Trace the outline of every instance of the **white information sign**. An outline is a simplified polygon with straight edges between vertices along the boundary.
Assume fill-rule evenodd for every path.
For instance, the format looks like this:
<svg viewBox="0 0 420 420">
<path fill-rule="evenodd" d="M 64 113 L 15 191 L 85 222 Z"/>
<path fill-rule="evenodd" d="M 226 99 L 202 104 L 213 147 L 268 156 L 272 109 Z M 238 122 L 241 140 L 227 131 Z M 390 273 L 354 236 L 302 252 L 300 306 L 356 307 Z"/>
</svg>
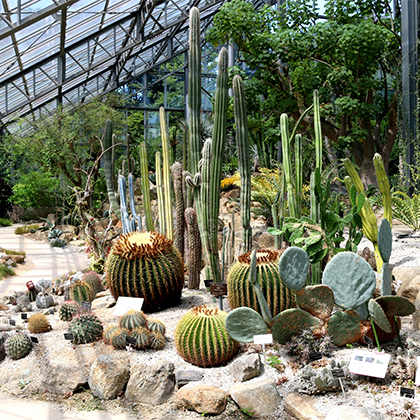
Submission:
<svg viewBox="0 0 420 420">
<path fill-rule="evenodd" d="M 253 336 L 254 340 L 254 344 L 269 344 L 273 343 L 273 338 L 272 334 L 264 334 L 262 335 L 255 335 Z"/>
<path fill-rule="evenodd" d="M 131 310 L 135 310 L 140 311 L 142 307 L 144 300 L 143 298 L 123 297 L 119 296 L 121 297 L 118 297 L 116 305 L 114 309 L 113 315 L 116 316 L 120 316 L 124 315 L 127 311 Z"/>
<path fill-rule="evenodd" d="M 415 385 L 420 386 L 420 356 L 417 356 L 417 369 L 415 379 Z"/>
<path fill-rule="evenodd" d="M 381 378 L 385 378 L 387 370 L 391 355 L 384 353 L 375 352 L 371 352 L 364 350 L 355 350 L 349 365 L 349 372 L 355 374 L 366 376 Z"/>
</svg>

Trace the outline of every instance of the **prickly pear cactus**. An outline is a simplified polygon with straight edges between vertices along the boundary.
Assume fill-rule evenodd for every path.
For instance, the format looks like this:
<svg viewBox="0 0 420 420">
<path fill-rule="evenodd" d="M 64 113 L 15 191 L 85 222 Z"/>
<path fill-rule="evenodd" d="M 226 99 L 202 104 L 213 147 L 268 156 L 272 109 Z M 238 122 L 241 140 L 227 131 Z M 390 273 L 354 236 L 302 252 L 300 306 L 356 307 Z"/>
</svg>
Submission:
<svg viewBox="0 0 420 420">
<path fill-rule="evenodd" d="M 4 347 L 7 355 L 13 359 L 17 360 L 26 356 L 29 354 L 32 348 L 32 343 L 29 337 L 22 333 L 19 332 L 7 338 L 4 344 Z"/>
<path fill-rule="evenodd" d="M 327 327 L 327 331 L 331 338 L 334 345 L 338 346 L 342 346 L 348 344 L 353 343 L 358 341 L 362 335 L 362 321 L 359 315 L 353 311 L 348 312 L 346 311 L 336 311 L 331 317 L 328 321 Z"/>
<path fill-rule="evenodd" d="M 279 269 L 280 277 L 286 286 L 295 292 L 299 292 L 304 287 L 309 268 L 309 258 L 307 254 L 303 249 L 293 246 L 286 249 L 280 258 L 279 263 Z"/>
<path fill-rule="evenodd" d="M 254 338 L 254 335 L 262 335 L 268 333 L 268 326 L 260 314 L 250 308 L 244 307 L 240 307 L 229 312 L 225 322 L 226 328 L 230 336 L 235 340 L 241 342 L 253 342 Z"/>
<path fill-rule="evenodd" d="M 378 246 L 379 252 L 384 263 L 382 267 L 381 296 L 392 295 L 392 278 L 391 271 L 389 265 L 389 261 L 392 250 L 392 232 L 390 224 L 387 219 L 382 219 L 378 229 Z"/>
<path fill-rule="evenodd" d="M 297 293 L 296 294 L 296 302 L 298 307 L 310 313 L 310 314 L 323 320 L 329 319 L 334 306 L 334 293 L 328 286 L 324 285 L 315 285 L 313 286 L 307 286 Z"/>
</svg>

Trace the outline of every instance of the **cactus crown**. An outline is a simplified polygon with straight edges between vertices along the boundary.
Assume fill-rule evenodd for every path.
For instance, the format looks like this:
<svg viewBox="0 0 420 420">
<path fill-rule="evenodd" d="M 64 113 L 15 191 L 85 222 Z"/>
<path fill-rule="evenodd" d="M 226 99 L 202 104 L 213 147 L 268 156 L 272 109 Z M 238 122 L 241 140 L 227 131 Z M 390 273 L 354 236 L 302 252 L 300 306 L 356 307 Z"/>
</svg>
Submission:
<svg viewBox="0 0 420 420">
<path fill-rule="evenodd" d="M 173 241 L 164 236 L 164 235 L 157 232 L 142 232 L 134 231 L 120 236 L 120 238 L 114 246 L 112 252 L 122 258 L 129 260 L 134 260 L 144 256 L 145 257 L 156 257 L 160 254 L 170 252 Z"/>
<path fill-rule="evenodd" d="M 282 251 L 279 251 L 267 249 L 263 249 L 261 250 L 257 250 L 256 253 L 256 260 L 257 264 L 261 264 L 265 263 L 276 262 L 281 254 L 282 254 Z M 250 265 L 251 263 L 251 251 L 250 251 L 238 257 L 238 261 L 243 264 L 247 264 Z"/>
</svg>

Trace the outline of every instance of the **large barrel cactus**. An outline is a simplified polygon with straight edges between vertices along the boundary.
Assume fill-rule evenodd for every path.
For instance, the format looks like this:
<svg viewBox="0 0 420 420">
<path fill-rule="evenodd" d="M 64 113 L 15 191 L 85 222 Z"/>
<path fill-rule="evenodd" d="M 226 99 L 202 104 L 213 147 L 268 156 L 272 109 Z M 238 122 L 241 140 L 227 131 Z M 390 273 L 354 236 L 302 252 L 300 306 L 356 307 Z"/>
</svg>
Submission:
<svg viewBox="0 0 420 420">
<path fill-rule="evenodd" d="M 281 254 L 279 251 L 271 250 L 258 250 L 256 253 L 257 260 L 256 271 L 257 281 L 266 300 L 273 317 L 284 310 L 295 307 L 295 300 L 294 293 L 286 286 L 281 281 L 278 268 L 278 261 Z M 250 270 L 250 252 L 249 252 L 238 257 L 238 261 L 232 266 L 227 277 L 228 297 L 229 303 L 232 309 L 245 306 L 253 309 L 261 314 L 259 303 L 253 287 L 249 280 Z"/>
<path fill-rule="evenodd" d="M 226 313 L 215 308 L 210 308 L 204 305 L 195 307 L 186 313 L 181 319 L 177 326 L 175 333 L 175 341 L 177 350 L 181 357 L 188 362 L 201 367 L 211 367 L 226 364 L 237 352 L 239 347 L 239 343 L 230 337 L 225 326 Z"/>
<path fill-rule="evenodd" d="M 179 302 L 184 282 L 184 268 L 182 259 L 172 240 L 157 232 L 136 232 L 121 235 L 111 250 L 106 263 L 106 278 L 108 286 L 115 299 L 120 296 L 144 298 L 143 312 L 154 312 L 175 305 Z"/>
</svg>

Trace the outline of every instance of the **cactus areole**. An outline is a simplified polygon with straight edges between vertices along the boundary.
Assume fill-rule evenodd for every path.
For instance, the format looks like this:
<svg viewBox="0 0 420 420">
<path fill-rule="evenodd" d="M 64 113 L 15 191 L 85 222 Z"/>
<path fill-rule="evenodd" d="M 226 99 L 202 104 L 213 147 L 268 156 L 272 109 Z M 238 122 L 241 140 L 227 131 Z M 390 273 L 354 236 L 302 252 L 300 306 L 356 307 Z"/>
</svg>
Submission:
<svg viewBox="0 0 420 420">
<path fill-rule="evenodd" d="M 143 311 L 148 312 L 154 312 L 175 305 L 179 302 L 184 282 L 184 268 L 182 259 L 172 240 L 157 232 L 141 232 L 135 231 L 121 236 L 111 250 L 106 263 L 106 279 L 110 290 L 115 299 L 121 296 L 144 298 Z"/>
</svg>

